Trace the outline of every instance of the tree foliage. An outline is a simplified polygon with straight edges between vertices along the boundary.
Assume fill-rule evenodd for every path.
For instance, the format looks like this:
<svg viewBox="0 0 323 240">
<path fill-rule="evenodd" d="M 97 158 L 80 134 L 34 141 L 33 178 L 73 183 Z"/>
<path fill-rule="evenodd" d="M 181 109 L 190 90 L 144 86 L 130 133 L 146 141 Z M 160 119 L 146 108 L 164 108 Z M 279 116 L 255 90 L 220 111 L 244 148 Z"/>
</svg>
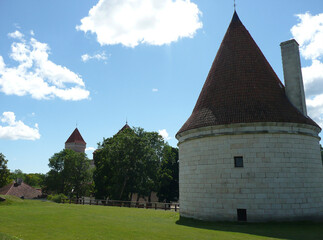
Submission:
<svg viewBox="0 0 323 240">
<path fill-rule="evenodd" d="M 44 185 L 45 175 L 46 174 L 36 173 L 28 173 L 30 174 L 25 174 L 24 182 L 31 186 L 36 187 L 42 187 Z"/>
<path fill-rule="evenodd" d="M 157 195 L 160 201 L 164 201 L 168 202 L 173 201 L 177 201 L 179 197 L 179 172 L 178 153 L 178 149 L 170 146 L 165 146 L 163 153 L 163 156 L 160 168 L 159 168 L 157 176 L 158 176 L 158 186 Z"/>
<path fill-rule="evenodd" d="M 21 171 L 23 170 L 17 169 L 12 172 L 10 172 L 10 178 L 12 181 L 16 181 L 18 179 L 22 179 L 24 182 L 25 174 Z"/>
<path fill-rule="evenodd" d="M 16 171 L 10 173 L 10 177 L 11 181 L 16 181 L 17 179 L 21 179 L 27 184 L 33 187 L 42 187 L 44 183 L 45 175 L 46 174 L 36 173 L 31 173 L 27 174 L 22 172 L 22 170 L 18 169 L 14 170 Z"/>
<path fill-rule="evenodd" d="M 97 198 L 109 197 L 110 199 L 121 200 L 130 200 L 133 193 L 138 193 L 138 196 L 146 196 L 150 197 L 151 191 L 158 191 L 158 170 L 161 166 L 162 160 L 165 154 L 164 149 L 166 145 L 161 136 L 156 132 L 147 132 L 140 128 L 125 129 L 112 137 L 103 140 L 103 142 L 98 144 L 98 149 L 94 155 L 94 161 L 96 168 L 93 177 L 95 185 L 95 193 Z"/>
<path fill-rule="evenodd" d="M 7 169 L 7 165 L 8 159 L 7 161 L 5 157 L 1 152 L 0 155 L 0 187 L 2 187 L 10 183 L 10 177 L 9 179 L 10 173 L 10 172 L 8 168 Z"/>
<path fill-rule="evenodd" d="M 45 189 L 47 192 L 58 193 L 62 193 L 68 195 L 73 195 L 79 197 L 85 194 L 90 187 L 91 181 L 91 172 L 89 163 L 89 159 L 87 158 L 85 153 L 80 153 L 69 149 L 65 149 L 60 152 L 55 154 L 49 159 L 49 163 L 50 171 L 46 174 L 45 181 Z"/>
</svg>

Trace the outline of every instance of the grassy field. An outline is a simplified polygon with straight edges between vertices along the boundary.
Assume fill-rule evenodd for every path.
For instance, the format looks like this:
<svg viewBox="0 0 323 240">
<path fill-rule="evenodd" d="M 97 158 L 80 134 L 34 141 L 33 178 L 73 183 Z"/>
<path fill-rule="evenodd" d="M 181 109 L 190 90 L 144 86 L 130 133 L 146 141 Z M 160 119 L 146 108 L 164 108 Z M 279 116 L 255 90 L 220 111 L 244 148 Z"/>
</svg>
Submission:
<svg viewBox="0 0 323 240">
<path fill-rule="evenodd" d="M 220 223 L 197 221 L 189 219 L 179 219 L 178 213 L 168 211 L 127 208 L 65 204 L 59 204 L 48 202 L 14 199 L 16 198 L 7 199 L 7 203 L 0 203 L 0 239 L 12 240 L 13 239 L 29 239 L 33 240 L 40 239 L 110 239 L 215 239 L 223 240 L 281 239 L 300 240 L 319 240 L 323 239 L 323 223 L 259 223 L 255 224 L 245 223 Z"/>
</svg>

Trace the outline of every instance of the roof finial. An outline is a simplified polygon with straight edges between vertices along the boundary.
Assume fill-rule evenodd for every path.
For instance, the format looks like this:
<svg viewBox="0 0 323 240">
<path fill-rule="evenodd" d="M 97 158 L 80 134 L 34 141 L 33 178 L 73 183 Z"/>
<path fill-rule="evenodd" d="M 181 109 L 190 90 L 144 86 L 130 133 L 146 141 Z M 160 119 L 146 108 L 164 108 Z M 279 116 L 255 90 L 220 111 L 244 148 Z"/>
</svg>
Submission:
<svg viewBox="0 0 323 240">
<path fill-rule="evenodd" d="M 77 121 L 76 120 L 76 129 L 78 125 Z"/>
<path fill-rule="evenodd" d="M 234 11 L 236 11 L 236 4 L 235 0 L 234 1 Z"/>
<path fill-rule="evenodd" d="M 126 116 L 126 125 L 128 123 L 127 118 Z"/>
</svg>

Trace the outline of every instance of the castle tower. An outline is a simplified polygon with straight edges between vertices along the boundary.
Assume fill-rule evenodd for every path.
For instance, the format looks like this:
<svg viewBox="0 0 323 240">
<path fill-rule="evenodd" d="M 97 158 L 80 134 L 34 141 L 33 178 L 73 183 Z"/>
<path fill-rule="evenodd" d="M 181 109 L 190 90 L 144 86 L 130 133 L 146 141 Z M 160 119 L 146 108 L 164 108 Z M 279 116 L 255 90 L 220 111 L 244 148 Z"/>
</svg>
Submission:
<svg viewBox="0 0 323 240">
<path fill-rule="evenodd" d="M 71 135 L 70 136 L 65 143 L 65 149 L 71 149 L 77 152 L 85 152 L 86 144 L 86 143 L 82 137 L 78 129 L 76 127 L 75 129 Z"/>
<path fill-rule="evenodd" d="M 179 164 L 180 170 L 179 177 L 181 216 L 208 220 L 231 221 L 252 221 L 293 220 L 323 218 L 323 169 L 320 154 L 319 137 L 320 127 L 303 112 L 298 110 L 291 102 L 286 95 L 285 88 L 244 26 L 235 12 L 208 75 L 199 97 L 191 115 L 176 135 L 179 142 Z"/>
<path fill-rule="evenodd" d="M 131 128 L 128 124 L 128 122 L 126 122 L 126 124 L 119 130 L 117 134 L 119 134 L 120 133 L 126 129 L 131 129 Z"/>
</svg>

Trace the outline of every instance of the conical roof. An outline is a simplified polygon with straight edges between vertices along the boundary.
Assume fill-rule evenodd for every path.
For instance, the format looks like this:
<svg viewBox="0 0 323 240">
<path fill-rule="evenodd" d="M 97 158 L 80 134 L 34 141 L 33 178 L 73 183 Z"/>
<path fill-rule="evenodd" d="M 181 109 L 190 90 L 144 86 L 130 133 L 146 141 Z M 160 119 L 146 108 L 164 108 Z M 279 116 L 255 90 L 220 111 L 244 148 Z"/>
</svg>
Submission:
<svg viewBox="0 0 323 240">
<path fill-rule="evenodd" d="M 285 88 L 253 39 L 240 20 L 235 11 L 233 17 L 221 44 L 208 75 L 199 97 L 191 115 L 182 127 L 177 134 L 189 130 L 202 127 L 238 123 L 269 122 L 284 122 L 308 124 L 318 127 L 315 122 L 298 111 L 289 101 L 285 93 Z"/>
<path fill-rule="evenodd" d="M 86 144 L 86 143 L 82 137 L 78 129 L 76 127 L 75 129 L 71 135 L 70 136 L 65 143 L 81 143 Z"/>
<path fill-rule="evenodd" d="M 126 129 L 131 129 L 131 128 L 127 123 L 126 121 L 126 124 L 119 130 L 117 134 L 118 134 Z"/>
</svg>

